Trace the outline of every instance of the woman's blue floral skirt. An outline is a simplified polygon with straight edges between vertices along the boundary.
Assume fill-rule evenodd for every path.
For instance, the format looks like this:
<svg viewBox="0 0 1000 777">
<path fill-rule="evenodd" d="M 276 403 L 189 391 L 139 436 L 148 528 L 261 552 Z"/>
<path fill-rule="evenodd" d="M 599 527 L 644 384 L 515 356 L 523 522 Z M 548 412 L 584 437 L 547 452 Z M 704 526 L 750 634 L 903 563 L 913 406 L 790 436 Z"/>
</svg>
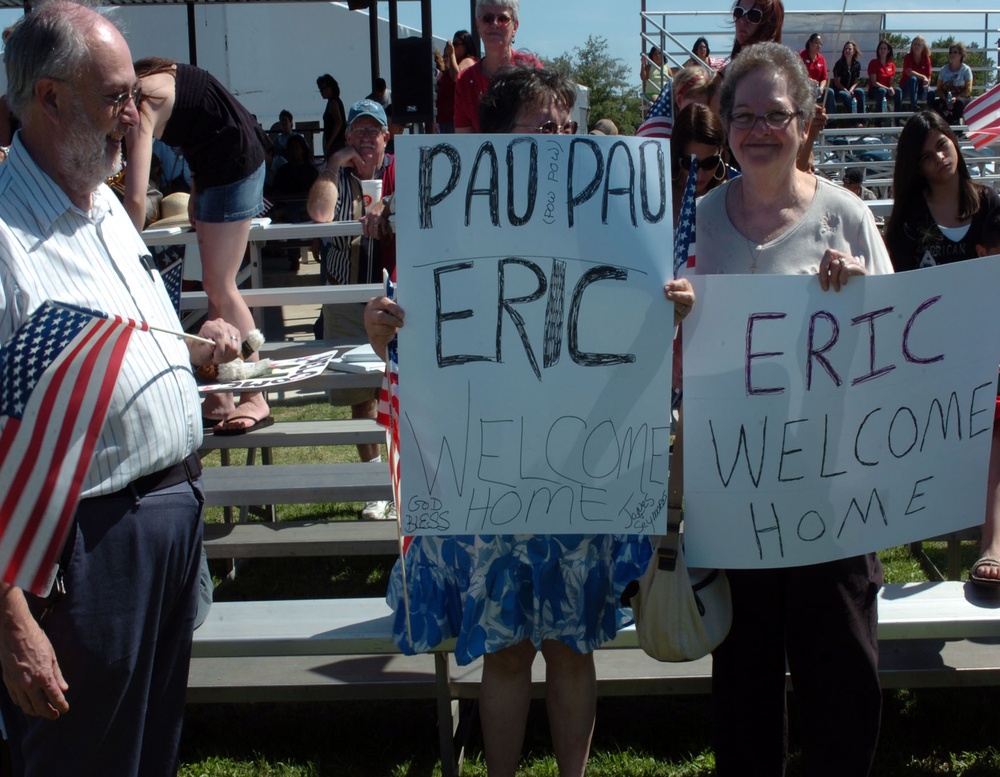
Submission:
<svg viewBox="0 0 1000 777">
<path fill-rule="evenodd" d="M 395 612 L 394 640 L 405 654 L 424 653 L 446 640 L 456 638 L 455 659 L 462 666 L 479 657 L 529 639 L 538 650 L 545 639 L 557 640 L 582 653 L 590 652 L 633 621 L 631 610 L 620 605 L 620 593 L 629 582 L 642 576 L 653 551 L 646 537 L 619 535 L 514 535 L 414 537 L 405 556 L 410 628 L 403 594 L 404 584 L 401 561 L 395 562 L 386 599 Z"/>
</svg>

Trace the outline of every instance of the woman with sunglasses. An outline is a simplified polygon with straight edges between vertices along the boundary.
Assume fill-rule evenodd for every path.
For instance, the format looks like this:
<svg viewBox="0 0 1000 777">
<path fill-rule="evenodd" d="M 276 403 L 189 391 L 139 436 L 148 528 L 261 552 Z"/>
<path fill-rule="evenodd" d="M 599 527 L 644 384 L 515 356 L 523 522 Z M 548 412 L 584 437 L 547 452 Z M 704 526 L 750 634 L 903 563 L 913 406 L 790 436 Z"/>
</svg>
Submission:
<svg viewBox="0 0 1000 777">
<path fill-rule="evenodd" d="M 832 85 L 831 94 L 835 93 L 837 99 L 846 113 L 865 113 L 866 109 L 865 91 L 860 87 L 861 71 L 861 65 L 860 61 L 861 53 L 857 45 L 853 40 L 849 40 L 843 46 L 841 58 L 835 63 L 832 76 Z M 832 100 L 828 97 L 826 108 L 828 114 L 832 114 L 836 110 Z"/>
<path fill-rule="evenodd" d="M 672 161 L 672 171 L 674 222 L 676 227 L 681 202 L 692 165 L 697 169 L 696 196 L 700 197 L 725 182 L 729 178 L 728 155 L 725 131 L 720 120 L 706 104 L 690 103 L 680 110 L 675 121 L 670 142 Z"/>
<path fill-rule="evenodd" d="M 456 133 L 480 132 L 479 101 L 487 90 L 491 79 L 500 68 L 514 66 L 542 67 L 542 63 L 532 54 L 515 51 L 512 46 L 519 23 L 518 18 L 519 0 L 477 0 L 476 7 L 477 29 L 485 51 L 483 59 L 461 72 L 455 87 L 454 125 Z"/>
<path fill-rule="evenodd" d="M 947 64 L 940 68 L 934 97 L 931 107 L 945 118 L 950 125 L 958 125 L 964 121 L 964 110 L 971 96 L 973 84 L 973 74 L 971 69 L 964 61 L 967 53 L 964 44 L 960 42 L 950 45 Z"/>
<path fill-rule="evenodd" d="M 893 59 L 893 49 L 888 40 L 882 39 L 878 44 L 875 58 L 870 61 L 867 68 L 868 82 L 868 103 L 874 104 L 876 112 L 887 112 L 887 98 L 892 98 L 894 105 L 894 110 L 899 112 L 901 105 L 901 96 L 899 91 L 894 85 L 896 66 Z"/>
<path fill-rule="evenodd" d="M 265 150 L 271 144 L 256 120 L 211 74 L 197 67 L 160 58 L 146 58 L 135 63 L 135 71 L 141 85 L 140 120 L 126 135 L 127 170 L 124 204 L 137 229 L 142 229 L 154 137 L 181 150 L 191 169 L 193 182 L 189 209 L 196 232 L 202 267 L 202 284 L 208 298 L 209 318 L 220 317 L 239 328 L 244 338 L 256 326 L 248 307 L 237 289 L 236 276 L 246 250 L 251 220 L 263 210 L 263 189 L 265 170 Z M 232 394 L 211 394 L 202 405 L 203 417 L 216 421 L 215 434 L 242 434 L 269 419 L 269 409 L 262 392 L 242 393 L 238 409 L 234 407 Z"/>
<path fill-rule="evenodd" d="M 619 603 L 624 586 L 641 575 L 653 552 L 646 537 L 614 535 L 523 535 L 414 537 L 405 558 L 412 628 L 407 628 L 403 570 L 398 560 L 393 569 L 386 599 L 395 612 L 394 639 L 404 653 L 427 652 L 444 640 L 457 639 L 453 656 L 461 666 L 484 657 L 479 710 L 489 777 L 514 777 L 520 757 L 531 697 L 531 667 L 539 651 L 545 662 L 546 703 L 559 777 L 584 777 L 596 713 L 596 680 L 593 651 L 632 619 Z M 576 93 L 573 84 L 556 71 L 514 67 L 495 76 L 480 106 L 482 131 L 494 133 L 573 133 L 576 124 L 570 119 Z M 403 309 L 383 296 L 368 302 L 365 315 L 366 329 L 375 351 L 384 357 L 387 345 L 404 321 Z M 670 281 L 668 298 L 689 306 L 694 302 L 689 280 Z"/>
<path fill-rule="evenodd" d="M 877 555 L 867 555 L 805 566 L 727 570 L 732 593 L 733 619 L 730 633 L 713 655 L 712 700 L 717 775 L 781 777 L 787 760 L 786 701 L 786 666 L 790 669 L 797 704 L 802 753 L 801 772 L 812 777 L 866 777 L 871 766 L 879 729 L 881 694 L 879 688 L 876 595 L 882 579 Z M 698 255 L 693 274 L 817 275 L 821 290 L 836 292 L 859 276 L 893 272 L 871 213 L 856 196 L 818 176 L 798 170 L 796 161 L 817 108 L 813 85 L 798 54 L 776 43 L 761 43 L 745 49 L 731 64 L 720 94 L 721 117 L 742 175 L 708 192 L 697 204 Z M 689 427 L 685 445 L 700 439 Z M 697 326 L 713 326 L 705 318 Z"/>
<path fill-rule="evenodd" d="M 730 62 L 735 59 L 742 49 L 753 44 L 768 41 L 781 42 L 784 11 L 782 0 L 736 0 L 732 12 L 735 29 L 734 42 L 730 58 Z"/>
</svg>

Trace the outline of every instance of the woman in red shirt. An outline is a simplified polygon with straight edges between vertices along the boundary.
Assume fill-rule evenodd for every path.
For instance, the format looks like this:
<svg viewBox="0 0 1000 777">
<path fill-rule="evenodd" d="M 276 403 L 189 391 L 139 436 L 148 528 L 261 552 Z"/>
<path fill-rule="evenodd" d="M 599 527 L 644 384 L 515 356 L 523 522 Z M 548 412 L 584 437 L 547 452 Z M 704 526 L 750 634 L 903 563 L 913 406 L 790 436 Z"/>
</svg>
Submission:
<svg viewBox="0 0 1000 777">
<path fill-rule="evenodd" d="M 822 45 L 822 36 L 818 33 L 813 33 L 808 39 L 805 49 L 798 53 L 805 64 L 810 79 L 816 86 L 817 102 L 823 101 L 828 81 L 828 73 L 826 60 L 820 52 Z"/>
<path fill-rule="evenodd" d="M 918 100 L 926 100 L 932 72 L 932 65 L 930 52 L 925 39 L 921 36 L 916 36 L 911 43 L 910 51 L 904 56 L 900 83 L 901 101 L 909 100 L 911 108 L 915 113 L 918 109 Z"/>
<path fill-rule="evenodd" d="M 518 16 L 519 0 L 477 0 L 476 7 L 477 28 L 484 47 L 483 59 L 463 71 L 455 84 L 454 125 L 456 133 L 479 133 L 479 102 L 489 85 L 490 80 L 497 70 L 506 66 L 531 66 L 542 68 L 542 63 L 534 55 L 515 51 L 512 47 L 514 37 L 519 25 Z"/>
<path fill-rule="evenodd" d="M 894 87 L 893 82 L 896 72 L 896 68 L 893 58 L 893 50 L 889 41 L 884 39 L 879 42 L 877 49 L 877 56 L 868 63 L 868 94 L 869 106 L 874 102 L 876 111 L 884 113 L 887 109 L 887 97 L 892 97 L 894 104 L 894 110 L 899 111 L 901 106 L 901 97 L 898 89 Z"/>
</svg>

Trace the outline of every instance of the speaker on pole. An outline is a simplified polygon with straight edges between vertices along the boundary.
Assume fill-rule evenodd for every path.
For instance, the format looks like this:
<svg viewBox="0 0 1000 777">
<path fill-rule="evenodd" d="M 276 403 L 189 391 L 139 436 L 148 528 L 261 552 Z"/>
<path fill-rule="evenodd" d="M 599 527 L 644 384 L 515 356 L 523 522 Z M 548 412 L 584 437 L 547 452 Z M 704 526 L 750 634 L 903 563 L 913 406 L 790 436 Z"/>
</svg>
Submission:
<svg viewBox="0 0 1000 777">
<path fill-rule="evenodd" d="M 405 124 L 434 121 L 434 110 L 435 70 L 432 45 L 432 39 L 417 37 L 398 38 L 392 44 L 391 53 L 391 87 L 392 113 L 395 120 Z"/>
</svg>

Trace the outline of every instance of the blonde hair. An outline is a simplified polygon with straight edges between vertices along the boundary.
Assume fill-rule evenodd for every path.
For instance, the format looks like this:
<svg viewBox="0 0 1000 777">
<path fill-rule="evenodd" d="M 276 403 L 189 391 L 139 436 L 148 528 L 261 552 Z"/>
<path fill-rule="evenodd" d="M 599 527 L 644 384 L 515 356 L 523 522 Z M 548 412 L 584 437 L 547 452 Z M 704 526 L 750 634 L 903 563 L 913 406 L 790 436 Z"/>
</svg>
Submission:
<svg viewBox="0 0 1000 777">
<path fill-rule="evenodd" d="M 711 87 L 712 81 L 701 66 L 689 66 L 680 69 L 673 77 L 673 97 L 675 102 L 683 98 L 688 100 L 703 96 L 707 97 Z"/>
<path fill-rule="evenodd" d="M 919 35 L 914 37 L 911 43 L 911 52 L 912 50 L 913 44 L 919 44 L 922 53 L 918 62 L 922 62 L 930 59 L 931 55 L 928 45 L 924 37 Z"/>
</svg>

